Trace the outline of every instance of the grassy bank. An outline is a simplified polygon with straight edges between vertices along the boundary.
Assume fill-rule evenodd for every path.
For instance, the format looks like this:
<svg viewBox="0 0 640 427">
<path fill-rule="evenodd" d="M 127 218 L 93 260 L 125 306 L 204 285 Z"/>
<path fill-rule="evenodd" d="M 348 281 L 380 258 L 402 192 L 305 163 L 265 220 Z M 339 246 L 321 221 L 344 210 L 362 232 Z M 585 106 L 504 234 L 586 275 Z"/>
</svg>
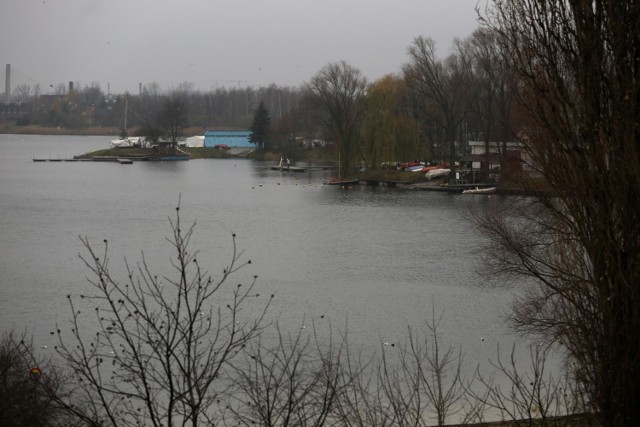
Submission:
<svg viewBox="0 0 640 427">
<path fill-rule="evenodd" d="M 101 156 L 132 157 L 141 156 L 170 155 L 181 154 L 175 150 L 165 150 L 155 151 L 151 149 L 139 148 L 109 148 L 90 152 L 78 156 L 78 158 L 85 159 Z M 213 148 L 206 148 L 202 147 L 196 148 L 189 148 L 181 147 L 180 150 L 189 154 L 190 159 L 223 158 L 228 158 L 232 157 L 226 151 Z"/>
</svg>

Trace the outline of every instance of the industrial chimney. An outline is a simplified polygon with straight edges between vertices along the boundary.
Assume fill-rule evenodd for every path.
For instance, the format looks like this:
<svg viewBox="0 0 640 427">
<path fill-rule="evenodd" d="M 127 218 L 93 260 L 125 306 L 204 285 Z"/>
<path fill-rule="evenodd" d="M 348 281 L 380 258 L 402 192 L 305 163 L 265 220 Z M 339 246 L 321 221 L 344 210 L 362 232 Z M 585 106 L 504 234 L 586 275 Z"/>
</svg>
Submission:
<svg viewBox="0 0 640 427">
<path fill-rule="evenodd" d="M 6 71 L 5 90 L 4 104 L 9 104 L 11 99 L 11 66 L 10 64 L 6 64 Z"/>
</svg>

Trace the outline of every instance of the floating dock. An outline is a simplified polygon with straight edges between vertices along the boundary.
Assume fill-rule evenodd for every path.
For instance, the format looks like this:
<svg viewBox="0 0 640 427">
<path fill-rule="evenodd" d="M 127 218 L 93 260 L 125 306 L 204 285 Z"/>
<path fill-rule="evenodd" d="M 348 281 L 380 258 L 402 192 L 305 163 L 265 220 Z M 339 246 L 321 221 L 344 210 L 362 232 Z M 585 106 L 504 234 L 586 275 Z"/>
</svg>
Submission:
<svg viewBox="0 0 640 427">
<path fill-rule="evenodd" d="M 32 161 L 35 162 L 70 162 L 87 161 L 91 161 L 91 159 L 66 158 L 33 158 Z"/>
<path fill-rule="evenodd" d="M 111 156 L 94 156 L 90 158 L 80 158 L 76 157 L 72 158 L 33 158 L 32 162 L 74 162 L 83 161 L 106 162 L 116 162 L 120 164 L 131 164 L 135 161 L 184 161 L 189 160 L 189 155 L 175 155 L 173 156 L 129 156 L 125 157 Z"/>
<path fill-rule="evenodd" d="M 305 172 L 307 169 L 304 167 L 288 166 L 290 167 L 284 166 L 279 166 L 275 165 L 277 166 L 271 166 L 270 169 L 273 170 L 279 170 L 285 172 Z"/>
</svg>

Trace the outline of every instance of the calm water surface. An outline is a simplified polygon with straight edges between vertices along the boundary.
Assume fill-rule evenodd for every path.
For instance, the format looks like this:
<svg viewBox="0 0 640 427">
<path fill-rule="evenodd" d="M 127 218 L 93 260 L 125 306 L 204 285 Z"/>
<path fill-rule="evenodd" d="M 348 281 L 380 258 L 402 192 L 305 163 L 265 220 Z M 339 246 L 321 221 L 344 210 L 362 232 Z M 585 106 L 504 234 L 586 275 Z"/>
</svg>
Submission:
<svg viewBox="0 0 640 427">
<path fill-rule="evenodd" d="M 65 294 L 88 293 L 87 272 L 78 255 L 84 252 L 78 236 L 86 236 L 99 247 L 108 238 L 112 271 L 116 277 L 126 278 L 122 268 L 125 256 L 133 264 L 141 259 L 141 249 L 154 270 L 167 274 L 171 248 L 164 238 L 170 234 L 169 221 L 181 196 L 182 220 L 197 225 L 192 248 L 201 250 L 200 261 L 213 273 L 221 271 L 230 256 L 232 232 L 237 234 L 238 246 L 253 263 L 234 280 L 244 283 L 257 273 L 259 293 L 277 295 L 268 318 L 277 319 L 285 327 L 296 327 L 304 322 L 330 320 L 336 330 L 348 329 L 351 340 L 365 348 L 378 349 L 381 341 L 403 342 L 408 326 L 420 328 L 429 316 L 432 300 L 443 315 L 441 331 L 446 342 L 461 346 L 471 364 L 480 363 L 495 355 L 497 343 L 509 347 L 513 341 L 502 316 L 513 297 L 512 286 L 485 286 L 476 272 L 478 247 L 483 243 L 466 218 L 469 205 L 481 207 L 486 198 L 357 186 L 350 190 L 322 185 L 327 172 L 285 173 L 269 170 L 268 164 L 242 159 L 155 163 L 141 162 L 130 165 L 90 162 L 32 162 L 33 157 L 64 158 L 107 146 L 108 137 L 42 136 L 0 135 L 0 326 L 3 332 L 12 329 L 33 333 L 36 345 L 52 344 L 51 330 L 70 319 Z"/>
</svg>

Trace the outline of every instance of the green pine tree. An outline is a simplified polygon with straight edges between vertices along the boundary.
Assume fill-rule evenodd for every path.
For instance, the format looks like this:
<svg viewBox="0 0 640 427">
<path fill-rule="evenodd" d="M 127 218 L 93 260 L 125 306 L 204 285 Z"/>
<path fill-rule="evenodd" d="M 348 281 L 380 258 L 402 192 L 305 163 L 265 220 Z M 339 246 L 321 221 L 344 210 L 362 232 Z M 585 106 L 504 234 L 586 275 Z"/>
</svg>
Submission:
<svg viewBox="0 0 640 427">
<path fill-rule="evenodd" d="M 250 128 L 251 132 L 250 141 L 256 144 L 257 149 L 266 149 L 267 147 L 269 130 L 272 119 L 262 100 L 255 112 L 253 122 Z"/>
</svg>

